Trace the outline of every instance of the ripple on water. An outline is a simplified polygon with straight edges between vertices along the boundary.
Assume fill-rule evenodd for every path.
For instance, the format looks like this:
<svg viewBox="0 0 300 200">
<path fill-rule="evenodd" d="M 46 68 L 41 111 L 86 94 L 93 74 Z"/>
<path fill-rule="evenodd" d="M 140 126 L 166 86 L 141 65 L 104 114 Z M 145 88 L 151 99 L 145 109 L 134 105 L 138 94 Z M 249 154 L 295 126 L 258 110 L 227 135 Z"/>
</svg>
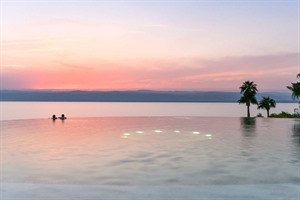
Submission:
<svg viewBox="0 0 300 200">
<path fill-rule="evenodd" d="M 3 123 L 4 134 L 1 148 L 3 173 L 8 180 L 22 181 L 25 176 L 27 181 L 46 183 L 50 182 L 67 184 L 75 182 L 103 184 L 203 184 L 231 184 L 268 182 L 272 183 L 289 182 L 300 183 L 298 171 L 300 159 L 299 155 L 300 147 L 298 140 L 294 140 L 295 131 L 291 125 L 298 122 L 286 120 L 261 120 L 257 119 L 255 124 L 244 125 L 239 118 L 217 118 L 183 117 L 147 118 L 138 117 L 134 118 L 112 118 L 76 119 L 54 124 L 46 120 L 37 120 L 27 123 L 16 121 L 7 124 Z M 127 139 L 121 138 L 122 134 L 128 132 Z M 280 130 L 275 129 L 280 126 Z"/>
</svg>

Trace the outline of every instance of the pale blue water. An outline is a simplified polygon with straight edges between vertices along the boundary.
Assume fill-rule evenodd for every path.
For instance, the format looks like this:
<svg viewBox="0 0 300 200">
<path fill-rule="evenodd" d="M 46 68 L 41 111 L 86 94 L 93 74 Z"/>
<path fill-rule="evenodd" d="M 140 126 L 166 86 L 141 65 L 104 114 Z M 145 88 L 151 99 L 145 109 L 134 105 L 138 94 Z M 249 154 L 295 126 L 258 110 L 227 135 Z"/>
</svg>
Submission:
<svg viewBox="0 0 300 200">
<path fill-rule="evenodd" d="M 47 119 L 23 120 L 9 120 L 1 121 L 1 199 L 9 200 L 22 199 L 30 200 L 47 199 L 55 200 L 68 199 L 80 200 L 109 199 L 157 199 L 161 200 L 170 199 L 222 199 L 257 200 L 279 199 L 299 200 L 300 190 L 300 119 L 267 119 L 256 118 L 248 120 L 244 118 L 232 117 L 174 117 L 111 117 L 89 118 L 71 118 L 64 121 L 54 121 Z"/>
</svg>

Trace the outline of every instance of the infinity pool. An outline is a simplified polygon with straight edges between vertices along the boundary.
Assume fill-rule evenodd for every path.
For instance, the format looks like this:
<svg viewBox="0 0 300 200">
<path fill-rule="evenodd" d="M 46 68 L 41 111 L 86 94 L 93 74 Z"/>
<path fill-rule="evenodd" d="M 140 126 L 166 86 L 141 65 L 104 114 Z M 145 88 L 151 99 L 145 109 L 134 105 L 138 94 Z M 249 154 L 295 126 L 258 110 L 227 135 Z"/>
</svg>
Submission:
<svg viewBox="0 0 300 200">
<path fill-rule="evenodd" d="M 299 200 L 300 196 L 300 120 L 289 119 L 239 118 L 169 117 L 101 117 L 103 118 L 69 119 L 64 121 L 40 120 L 15 120 L 1 121 L 1 194 L 0 199 L 11 200 L 19 199 L 38 200 L 42 199 L 61 200 L 90 200 L 107 199 L 112 200 L 189 199 L 195 200 L 208 199 L 252 199 L 280 199 Z"/>
</svg>

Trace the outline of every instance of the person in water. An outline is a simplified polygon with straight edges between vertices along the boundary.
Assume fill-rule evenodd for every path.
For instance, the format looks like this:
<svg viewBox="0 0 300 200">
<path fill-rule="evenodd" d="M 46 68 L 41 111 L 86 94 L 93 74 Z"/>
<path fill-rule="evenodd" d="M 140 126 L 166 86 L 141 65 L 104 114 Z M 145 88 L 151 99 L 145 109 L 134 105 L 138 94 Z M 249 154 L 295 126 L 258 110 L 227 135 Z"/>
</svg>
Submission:
<svg viewBox="0 0 300 200">
<path fill-rule="evenodd" d="M 57 119 L 56 115 L 52 115 L 52 120 L 56 120 Z"/>
<path fill-rule="evenodd" d="M 64 116 L 66 115 L 62 114 L 60 118 L 59 116 L 59 119 L 64 120 L 68 118 Z"/>
</svg>

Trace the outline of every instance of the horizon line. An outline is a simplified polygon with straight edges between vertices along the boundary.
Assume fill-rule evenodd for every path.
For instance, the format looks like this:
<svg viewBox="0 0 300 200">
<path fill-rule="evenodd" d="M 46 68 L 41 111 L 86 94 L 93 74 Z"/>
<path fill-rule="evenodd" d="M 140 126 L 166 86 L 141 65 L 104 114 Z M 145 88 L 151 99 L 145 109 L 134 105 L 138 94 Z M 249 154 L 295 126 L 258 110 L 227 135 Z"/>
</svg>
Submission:
<svg viewBox="0 0 300 200">
<path fill-rule="evenodd" d="M 25 91 L 40 91 L 67 92 L 75 92 L 73 91 L 82 92 L 213 92 L 232 93 L 236 93 L 234 92 L 240 93 L 238 89 L 234 91 L 232 90 L 191 90 L 171 89 L 166 90 L 152 89 L 110 89 L 106 90 L 96 89 L 1 89 L 0 91 Z M 290 93 L 290 91 L 276 90 L 266 90 L 260 91 L 259 89 L 258 93 Z"/>
</svg>

